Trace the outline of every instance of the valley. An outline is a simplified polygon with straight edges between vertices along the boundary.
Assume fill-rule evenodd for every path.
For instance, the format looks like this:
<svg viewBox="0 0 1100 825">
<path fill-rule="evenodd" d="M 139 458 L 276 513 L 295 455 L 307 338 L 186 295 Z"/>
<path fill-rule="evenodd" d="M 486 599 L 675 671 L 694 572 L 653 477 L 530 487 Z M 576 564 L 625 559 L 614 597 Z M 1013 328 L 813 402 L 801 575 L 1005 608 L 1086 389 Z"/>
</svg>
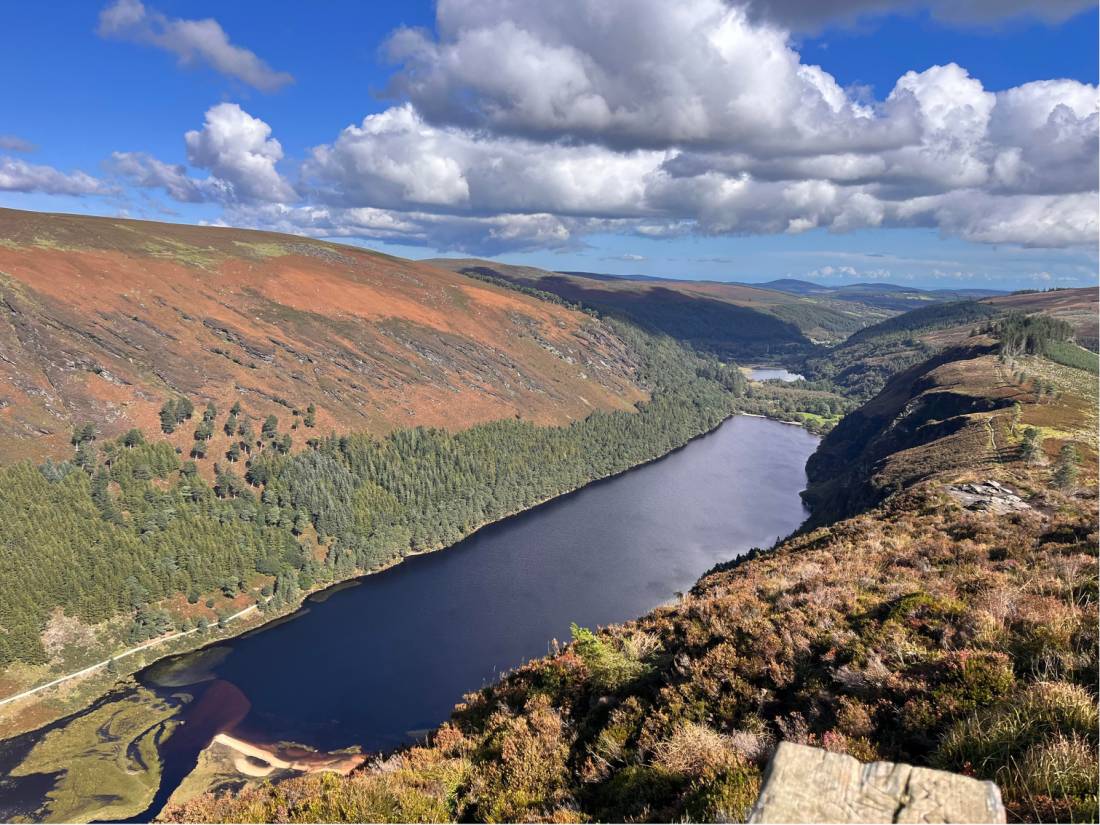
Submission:
<svg viewBox="0 0 1100 825">
<path fill-rule="evenodd" d="M 946 730 L 979 704 L 926 720 L 922 734 L 859 706 L 860 725 L 836 721 L 857 695 L 838 703 L 743 663 L 791 648 L 818 657 L 823 643 L 800 630 L 781 644 L 740 629 L 708 630 L 749 646 L 730 653 L 758 704 L 710 707 L 693 613 L 717 573 L 742 571 L 832 540 L 853 525 L 897 523 L 922 535 L 963 530 L 951 509 L 939 526 L 912 519 L 914 502 L 995 476 L 1017 492 L 1047 531 L 1090 523 L 1088 496 L 1039 498 L 1053 471 L 1072 470 L 1074 490 L 1094 489 L 1096 289 L 1006 295 L 921 295 L 919 309 L 700 282 L 634 281 L 484 263 L 415 262 L 269 233 L 1 212 L 8 370 L 0 430 L 0 799 L 8 817 L 80 821 L 157 815 L 194 820 L 311 818 L 292 805 L 275 814 L 258 777 L 316 801 L 318 782 L 363 818 L 542 818 L 563 815 L 555 805 L 596 818 L 741 817 L 770 741 L 828 742 L 861 758 L 941 759 L 930 730 Z M 526 791 L 479 737 L 509 738 L 496 724 L 535 738 L 515 747 L 551 748 L 560 772 Z M 893 703 L 933 694 L 950 668 L 931 647 L 928 670 L 909 679 Z M 893 578 L 866 595 L 827 601 L 862 635 L 852 609 L 899 591 Z M 1066 685 L 1089 666 L 1080 634 L 1068 640 Z M 705 747 L 694 768 L 677 767 L 660 755 L 681 747 Z M 637 728 L 636 709 L 656 700 L 664 728 Z M 103 780 L 114 791 L 90 805 L 79 789 Z M 934 596 L 960 600 L 951 570 Z M 1020 645 L 1013 629 L 979 657 Z M 625 736 L 610 752 L 599 743 L 611 724 Z M 1045 565 L 1048 549 L 1014 521 Z M 384 774 L 361 754 L 390 753 Z M 541 739 L 546 725 L 565 725 L 556 743 Z M 820 670 L 797 655 L 782 668 Z M 1042 805 L 1083 804 L 1069 792 Z"/>
<path fill-rule="evenodd" d="M 828 434 L 808 464 L 812 524 L 772 547 L 717 565 L 682 598 L 632 622 L 595 630 L 574 629 L 572 643 L 507 674 L 496 684 L 466 696 L 429 740 L 343 778 L 294 777 L 277 784 L 199 797 L 164 812 L 168 821 L 364 821 L 451 820 L 742 821 L 756 798 L 769 753 L 780 738 L 851 755 L 864 762 L 885 759 L 962 772 L 997 782 L 1013 821 L 1079 821 L 1096 812 L 1096 711 L 1097 385 L 1095 373 L 1002 348 L 993 337 L 980 333 L 887 380 L 884 390 Z"/>
</svg>

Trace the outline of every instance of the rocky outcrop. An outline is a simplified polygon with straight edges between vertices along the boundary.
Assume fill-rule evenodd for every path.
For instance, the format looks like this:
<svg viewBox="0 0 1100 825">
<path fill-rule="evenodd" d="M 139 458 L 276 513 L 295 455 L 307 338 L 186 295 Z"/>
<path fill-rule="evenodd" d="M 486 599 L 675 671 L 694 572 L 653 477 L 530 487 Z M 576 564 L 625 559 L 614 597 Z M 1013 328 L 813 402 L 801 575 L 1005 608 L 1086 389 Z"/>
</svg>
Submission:
<svg viewBox="0 0 1100 825">
<path fill-rule="evenodd" d="M 861 763 L 850 756 L 783 741 L 779 747 L 764 777 L 761 793 L 748 819 L 752 823 L 1004 823 L 1007 817 L 996 784 L 948 772 L 888 762 Z"/>
<path fill-rule="evenodd" d="M 990 480 L 985 482 L 950 485 L 946 488 L 948 493 L 966 509 L 978 511 L 987 511 L 1000 515 L 1032 509 L 1022 498 L 1006 486 L 995 481 Z"/>
</svg>

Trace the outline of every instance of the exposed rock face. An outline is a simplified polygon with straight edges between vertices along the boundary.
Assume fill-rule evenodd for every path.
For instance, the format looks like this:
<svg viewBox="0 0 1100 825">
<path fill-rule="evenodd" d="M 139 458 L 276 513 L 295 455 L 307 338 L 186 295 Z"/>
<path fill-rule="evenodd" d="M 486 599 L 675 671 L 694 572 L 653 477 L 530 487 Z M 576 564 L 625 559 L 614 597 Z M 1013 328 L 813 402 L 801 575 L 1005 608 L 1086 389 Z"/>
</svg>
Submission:
<svg viewBox="0 0 1100 825">
<path fill-rule="evenodd" d="M 1031 509 L 1017 494 L 1007 487 L 995 481 L 947 486 L 947 492 L 964 507 L 971 510 L 982 510 L 1000 514 Z"/>
<path fill-rule="evenodd" d="M 784 741 L 779 747 L 765 775 L 761 794 L 748 819 L 749 823 L 1004 823 L 1007 817 L 996 784 L 947 772 L 887 762 L 861 763 L 852 757 Z"/>
</svg>

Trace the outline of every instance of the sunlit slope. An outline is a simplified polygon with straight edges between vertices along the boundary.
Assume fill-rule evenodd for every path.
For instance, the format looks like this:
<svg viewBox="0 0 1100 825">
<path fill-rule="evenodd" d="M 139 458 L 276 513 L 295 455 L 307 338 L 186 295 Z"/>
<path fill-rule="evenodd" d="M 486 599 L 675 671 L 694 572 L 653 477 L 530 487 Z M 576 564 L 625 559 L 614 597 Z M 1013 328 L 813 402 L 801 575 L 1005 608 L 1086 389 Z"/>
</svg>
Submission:
<svg viewBox="0 0 1100 825">
<path fill-rule="evenodd" d="M 975 327 L 1010 312 L 1029 314 L 1040 313 L 1071 324 L 1073 340 L 1065 345 L 1083 359 L 1096 358 L 1079 349 L 1084 346 L 1095 352 L 1097 341 L 1097 300 L 1100 293 L 1095 287 L 1023 293 L 981 299 L 930 304 L 861 329 L 835 348 L 812 353 L 800 367 L 809 378 L 828 380 L 851 397 L 868 399 L 881 389 L 888 378 L 907 367 L 925 360 L 946 347 L 962 342 L 970 336 Z"/>
<path fill-rule="evenodd" d="M 457 427 L 515 415 L 541 423 L 565 423 L 597 409 L 627 409 L 646 395 L 632 380 L 634 365 L 625 345 L 598 321 L 579 312 L 469 278 L 370 251 L 273 233 L 0 209 L 0 461 L 62 452 L 73 426 L 92 421 L 104 435 L 115 435 L 134 425 L 156 432 L 158 410 L 166 398 L 185 395 L 200 405 L 212 400 L 222 409 L 240 399 L 252 415 L 275 414 L 285 421 L 311 403 L 317 407 L 317 430 L 385 432 L 418 424 Z"/>
<path fill-rule="evenodd" d="M 802 296 L 740 284 L 720 282 L 622 278 L 588 273 L 561 273 L 476 259 L 436 259 L 425 262 L 452 271 L 501 280 L 554 294 L 567 301 L 626 318 L 652 332 L 666 334 L 697 347 L 735 358 L 768 358 L 800 352 L 812 346 L 815 341 L 839 341 L 864 326 L 888 317 L 895 312 L 846 301 Z"/>
</svg>

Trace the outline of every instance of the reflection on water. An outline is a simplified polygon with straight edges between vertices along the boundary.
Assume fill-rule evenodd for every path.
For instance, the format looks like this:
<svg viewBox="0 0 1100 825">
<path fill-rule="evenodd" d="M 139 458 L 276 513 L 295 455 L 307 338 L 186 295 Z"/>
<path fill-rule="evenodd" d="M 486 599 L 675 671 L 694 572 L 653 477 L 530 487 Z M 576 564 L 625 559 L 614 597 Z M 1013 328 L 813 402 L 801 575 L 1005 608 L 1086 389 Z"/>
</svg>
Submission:
<svg viewBox="0 0 1100 825">
<path fill-rule="evenodd" d="M 784 368 L 770 368 L 756 367 L 748 369 L 748 375 L 751 380 L 758 381 L 777 380 L 785 382 L 792 382 L 801 380 L 805 377 L 797 373 L 791 372 Z"/>
<path fill-rule="evenodd" d="M 179 656 L 165 659 L 152 665 L 142 673 L 142 680 L 149 686 L 165 688 L 186 686 L 216 679 L 215 668 L 232 652 L 228 645 L 215 645 L 184 656 Z"/>
<path fill-rule="evenodd" d="M 805 484 L 804 466 L 818 439 L 799 428 L 753 417 L 737 417 L 668 457 L 488 527 L 444 552 L 408 558 L 403 564 L 357 581 L 357 586 L 332 588 L 289 622 L 273 624 L 238 639 L 154 665 L 137 676 L 143 685 L 159 692 L 179 694 L 182 686 L 195 698 L 180 709 L 181 726 L 160 746 L 164 779 L 153 805 L 135 821 L 151 819 L 195 764 L 199 752 L 220 732 L 246 742 L 298 742 L 325 752 L 359 745 L 366 751 L 386 750 L 421 737 L 447 717 L 456 700 L 524 661 L 545 654 L 552 639 L 568 639 L 570 622 L 593 626 L 631 619 L 687 590 L 709 567 L 790 533 L 806 516 L 798 494 Z"/>
</svg>

